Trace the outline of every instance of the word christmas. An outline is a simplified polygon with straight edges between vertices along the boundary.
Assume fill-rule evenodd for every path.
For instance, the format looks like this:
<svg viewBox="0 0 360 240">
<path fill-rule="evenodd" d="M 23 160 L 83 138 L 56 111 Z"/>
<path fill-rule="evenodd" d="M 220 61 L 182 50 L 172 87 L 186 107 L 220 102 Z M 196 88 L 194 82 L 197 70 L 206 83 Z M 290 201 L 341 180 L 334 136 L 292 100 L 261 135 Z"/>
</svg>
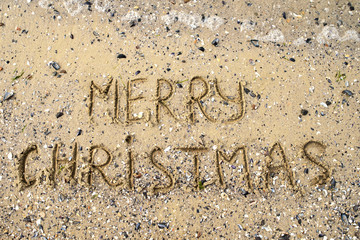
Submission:
<svg viewBox="0 0 360 240">
<path fill-rule="evenodd" d="M 52 154 L 52 167 L 41 172 L 48 172 L 50 181 L 55 186 L 61 174 L 65 172 L 70 173 L 68 180 L 81 181 L 89 185 L 94 185 L 94 180 L 95 174 L 99 175 L 105 183 L 112 187 L 123 187 L 133 192 L 134 189 L 134 154 L 130 148 L 126 150 L 127 160 L 125 163 L 126 171 L 125 177 L 116 181 L 107 174 L 107 168 L 114 160 L 113 155 L 109 149 L 104 146 L 97 145 L 89 147 L 89 156 L 86 169 L 81 170 L 82 174 L 79 174 L 79 161 L 78 144 L 74 142 L 72 155 L 69 159 L 59 157 L 59 145 L 55 143 Z M 193 186 L 194 190 L 200 190 L 212 184 L 216 183 L 221 187 L 226 188 L 226 181 L 222 167 L 223 163 L 235 164 L 236 159 L 240 159 L 243 166 L 245 183 L 248 192 L 254 191 L 254 185 L 251 176 L 246 146 L 239 146 L 233 150 L 231 154 L 227 154 L 221 150 L 215 150 L 216 178 L 206 182 L 200 181 L 200 154 L 210 150 L 205 147 L 185 147 L 177 148 L 178 154 L 182 152 L 193 155 Z M 265 188 L 269 188 L 270 180 L 273 175 L 282 173 L 292 189 L 299 190 L 283 148 L 280 143 L 275 143 L 266 155 L 266 163 L 262 178 L 264 178 Z M 313 164 L 321 170 L 318 176 L 312 179 L 312 184 L 324 184 L 331 178 L 331 172 L 327 165 L 320 161 L 320 157 L 313 153 L 311 149 L 316 148 L 323 152 L 325 151 L 325 147 L 322 143 L 315 141 L 309 141 L 302 147 L 304 158 L 308 160 L 310 164 Z M 157 159 L 163 154 L 163 149 L 159 147 L 154 147 L 148 155 L 153 166 L 167 178 L 168 185 L 159 186 L 159 182 L 151 185 L 151 192 L 155 193 L 166 193 L 174 189 L 176 177 L 173 170 L 169 167 L 164 167 Z M 40 178 L 39 174 L 29 175 L 27 169 L 31 159 L 31 155 L 39 154 L 39 147 L 36 145 L 30 145 L 27 149 L 22 152 L 19 161 L 19 175 L 21 190 L 36 185 Z M 274 164 L 274 160 L 275 156 L 279 156 L 281 160 L 280 164 Z M 126 139 L 128 146 L 133 141 L 130 135 Z M 95 159 L 100 159 L 99 163 L 95 163 Z"/>
</svg>

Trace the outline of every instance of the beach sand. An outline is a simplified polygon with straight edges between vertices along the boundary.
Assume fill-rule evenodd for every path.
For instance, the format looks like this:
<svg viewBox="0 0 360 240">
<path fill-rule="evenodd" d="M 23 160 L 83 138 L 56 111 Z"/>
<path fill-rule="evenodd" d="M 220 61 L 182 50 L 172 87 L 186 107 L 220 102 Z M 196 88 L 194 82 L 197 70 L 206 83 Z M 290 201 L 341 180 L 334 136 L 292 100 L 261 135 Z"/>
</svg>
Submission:
<svg viewBox="0 0 360 240">
<path fill-rule="evenodd" d="M 223 1 L 147 1 L 5 0 L 0 2 L 0 139 L 0 239 L 7 239 L 240 239 L 359 239 L 360 180 L 359 59 L 360 52 L 359 19 L 360 3 L 355 1 Z"/>
</svg>

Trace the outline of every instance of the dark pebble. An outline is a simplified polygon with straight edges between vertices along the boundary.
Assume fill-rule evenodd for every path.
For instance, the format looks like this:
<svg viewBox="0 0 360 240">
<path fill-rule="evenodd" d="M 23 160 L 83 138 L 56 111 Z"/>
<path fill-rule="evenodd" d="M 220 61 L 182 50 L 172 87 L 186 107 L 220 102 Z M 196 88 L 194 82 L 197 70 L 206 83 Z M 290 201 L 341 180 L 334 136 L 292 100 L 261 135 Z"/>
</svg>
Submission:
<svg viewBox="0 0 360 240">
<path fill-rule="evenodd" d="M 359 209 L 360 207 L 360 205 L 355 205 L 353 208 L 353 209 L 356 213 Z"/>
<path fill-rule="evenodd" d="M 309 169 L 307 168 L 305 168 L 304 171 L 305 174 L 308 174 L 309 173 Z"/>
<path fill-rule="evenodd" d="M 205 51 L 205 48 L 203 47 L 199 47 L 198 49 L 203 52 Z"/>
<path fill-rule="evenodd" d="M 139 70 L 135 72 L 135 76 L 136 75 L 140 74 L 141 70 L 140 72 Z"/>
<path fill-rule="evenodd" d="M 255 240 L 261 240 L 261 237 L 257 236 L 256 235 Z"/>
<path fill-rule="evenodd" d="M 157 224 L 160 229 L 169 228 L 169 225 L 165 223 L 159 223 Z"/>
<path fill-rule="evenodd" d="M 307 38 L 306 41 L 306 43 L 311 43 L 311 38 Z"/>
<path fill-rule="evenodd" d="M 137 223 L 135 227 L 135 230 L 139 230 L 140 228 L 140 223 Z"/>
<path fill-rule="evenodd" d="M 246 197 L 247 197 L 248 194 L 251 194 L 249 192 L 243 189 L 241 189 L 241 194 Z"/>
<path fill-rule="evenodd" d="M 183 85 L 181 83 L 177 83 L 177 87 L 179 88 L 183 88 Z"/>
<path fill-rule="evenodd" d="M 250 90 L 244 87 L 244 90 L 247 95 L 250 91 Z"/>
<path fill-rule="evenodd" d="M 77 136 L 80 136 L 82 134 L 82 130 L 80 128 L 77 133 Z"/>
<path fill-rule="evenodd" d="M 22 220 L 25 222 L 32 222 L 32 218 L 29 216 L 26 217 Z"/>
<path fill-rule="evenodd" d="M 55 71 L 51 74 L 54 76 L 57 76 L 58 73 Z"/>
<path fill-rule="evenodd" d="M 70 38 L 73 39 L 74 39 L 74 35 L 72 34 L 70 34 Z"/>
<path fill-rule="evenodd" d="M 345 94 L 349 96 L 353 96 L 353 93 L 349 90 L 343 90 L 342 93 Z"/>
<path fill-rule="evenodd" d="M 331 188 L 335 188 L 336 186 L 336 182 L 334 178 L 332 178 L 330 182 L 331 186 Z"/>
<path fill-rule="evenodd" d="M 308 110 L 304 109 L 301 109 L 301 114 L 305 116 L 306 115 L 308 114 Z"/>
<path fill-rule="evenodd" d="M 331 104 L 331 102 L 329 101 L 327 101 L 325 102 L 327 106 L 330 106 Z"/>
<path fill-rule="evenodd" d="M 286 12 L 283 12 L 282 15 L 284 19 L 287 19 Z"/>
<path fill-rule="evenodd" d="M 131 20 L 133 21 L 130 21 L 130 27 L 132 27 L 136 26 L 137 22 L 135 20 Z"/>
<path fill-rule="evenodd" d="M 128 144 L 132 142 L 132 137 L 133 136 L 129 135 L 125 138 L 126 143 L 128 143 Z"/>
<path fill-rule="evenodd" d="M 54 62 L 51 63 L 53 64 L 51 64 L 55 70 L 59 70 L 60 69 L 60 65 L 58 63 Z"/>
<path fill-rule="evenodd" d="M 59 112 L 56 114 L 56 118 L 59 118 L 65 114 L 61 112 Z"/>
<path fill-rule="evenodd" d="M 219 39 L 217 38 L 215 38 L 212 42 L 211 44 L 215 46 L 218 46 L 219 43 Z"/>
<path fill-rule="evenodd" d="M 288 234 L 282 234 L 279 239 L 280 240 L 289 240 L 290 239 L 290 235 Z"/>
<path fill-rule="evenodd" d="M 256 94 L 251 91 L 249 95 L 250 95 L 250 96 L 255 98 L 256 96 Z"/>
<path fill-rule="evenodd" d="M 349 224 L 348 219 L 348 215 L 344 213 L 341 213 L 341 219 L 343 222 L 343 223 L 348 225 Z"/>
<path fill-rule="evenodd" d="M 290 61 L 295 62 L 295 59 L 294 58 L 290 58 Z"/>
<path fill-rule="evenodd" d="M 122 54 L 118 54 L 117 58 L 121 59 L 126 58 L 126 55 Z"/>
<path fill-rule="evenodd" d="M 45 132 L 44 131 L 45 136 L 49 135 L 51 132 L 51 130 L 50 132 L 47 128 Z"/>
<path fill-rule="evenodd" d="M 325 235 L 321 233 L 320 235 L 319 233 L 319 237 L 325 237 Z"/>
<path fill-rule="evenodd" d="M 255 47 L 259 47 L 259 41 L 257 40 L 250 40 L 250 41 Z"/>
</svg>

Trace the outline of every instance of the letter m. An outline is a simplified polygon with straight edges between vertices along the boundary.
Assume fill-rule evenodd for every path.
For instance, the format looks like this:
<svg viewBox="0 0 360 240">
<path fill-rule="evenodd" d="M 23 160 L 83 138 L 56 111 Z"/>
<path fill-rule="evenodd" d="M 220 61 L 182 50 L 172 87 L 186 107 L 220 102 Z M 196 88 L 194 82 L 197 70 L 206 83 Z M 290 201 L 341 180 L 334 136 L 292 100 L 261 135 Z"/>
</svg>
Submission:
<svg viewBox="0 0 360 240">
<path fill-rule="evenodd" d="M 90 118 L 92 117 L 94 110 L 95 94 L 98 93 L 98 96 L 102 98 L 104 98 L 108 95 L 111 85 L 113 81 L 113 77 L 109 78 L 109 82 L 105 84 L 103 88 L 94 83 L 94 81 L 91 81 L 90 90 L 90 99 L 89 110 L 89 114 Z"/>
</svg>

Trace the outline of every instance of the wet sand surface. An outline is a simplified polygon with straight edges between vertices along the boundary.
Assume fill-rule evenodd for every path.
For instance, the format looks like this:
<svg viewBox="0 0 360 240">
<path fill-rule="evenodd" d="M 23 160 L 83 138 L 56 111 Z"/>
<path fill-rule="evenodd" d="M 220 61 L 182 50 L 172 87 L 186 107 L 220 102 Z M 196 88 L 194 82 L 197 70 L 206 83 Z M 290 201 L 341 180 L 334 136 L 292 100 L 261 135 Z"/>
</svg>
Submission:
<svg viewBox="0 0 360 240">
<path fill-rule="evenodd" d="M 146 1 L 6 0 L 0 2 L 0 158 L 0 239 L 197 239 L 359 239 L 360 169 L 359 73 L 360 69 L 359 3 L 355 1 L 269 1 Z"/>
</svg>

